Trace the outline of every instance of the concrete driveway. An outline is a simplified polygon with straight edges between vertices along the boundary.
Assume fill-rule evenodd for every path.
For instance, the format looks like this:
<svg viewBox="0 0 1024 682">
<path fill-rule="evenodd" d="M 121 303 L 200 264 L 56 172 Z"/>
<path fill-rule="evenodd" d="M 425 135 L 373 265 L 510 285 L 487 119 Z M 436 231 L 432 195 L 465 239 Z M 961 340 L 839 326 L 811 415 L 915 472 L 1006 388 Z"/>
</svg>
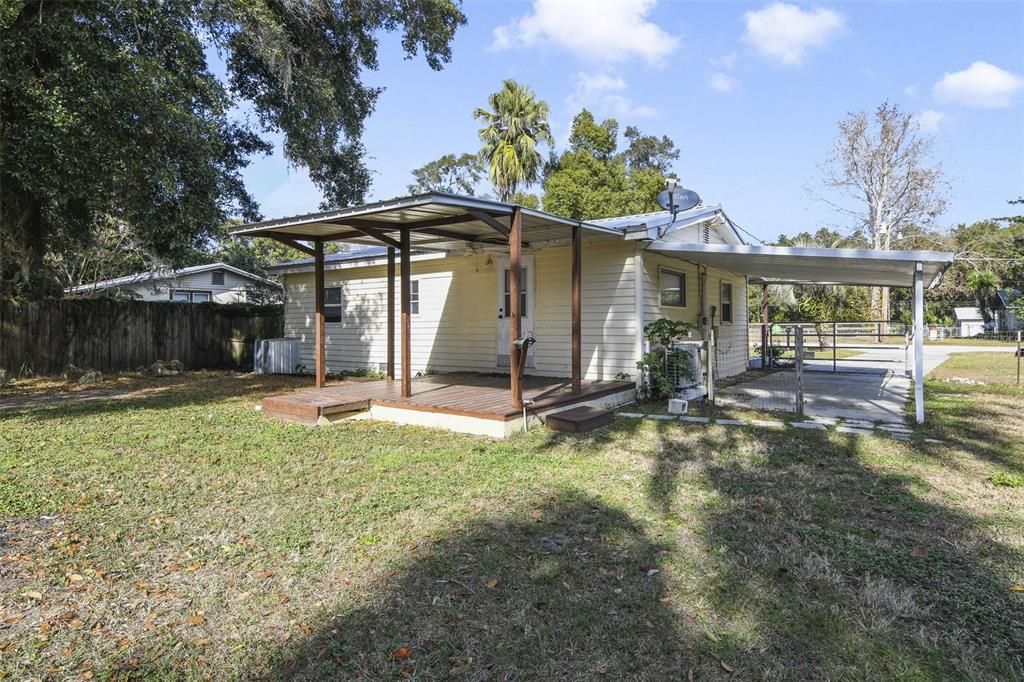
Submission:
<svg viewBox="0 0 1024 682">
<path fill-rule="evenodd" d="M 805 414 L 810 417 L 857 419 L 879 422 L 904 422 L 905 407 L 913 392 L 912 380 L 905 374 L 905 363 L 891 361 L 896 353 L 903 356 L 903 345 L 886 345 L 866 351 L 855 358 L 860 362 L 837 362 L 840 372 L 832 373 L 832 362 L 815 361 L 805 364 L 804 384 Z M 742 407 L 788 411 L 794 411 L 796 386 L 795 371 L 786 370 L 721 389 L 718 393 L 718 403 Z M 924 345 L 924 368 L 926 376 L 954 353 L 971 352 L 1015 352 L 1015 346 Z"/>
</svg>

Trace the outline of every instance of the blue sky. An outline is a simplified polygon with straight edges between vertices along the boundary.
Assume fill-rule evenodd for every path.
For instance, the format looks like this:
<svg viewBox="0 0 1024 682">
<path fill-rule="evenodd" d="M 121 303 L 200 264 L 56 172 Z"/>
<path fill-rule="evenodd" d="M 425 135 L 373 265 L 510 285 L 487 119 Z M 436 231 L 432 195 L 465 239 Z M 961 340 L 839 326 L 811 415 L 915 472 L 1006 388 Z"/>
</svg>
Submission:
<svg viewBox="0 0 1024 682">
<path fill-rule="evenodd" d="M 446 153 L 474 152 L 479 146 L 471 113 L 507 77 L 529 84 L 550 106 L 552 127 L 560 146 L 567 136 L 570 121 L 582 106 L 650 133 L 670 135 L 683 152 L 675 168 L 684 185 L 697 190 L 707 202 L 720 202 L 734 220 L 761 239 L 841 223 L 834 210 L 809 195 L 836 134 L 836 123 L 850 110 L 870 110 L 886 100 L 920 116 L 923 131 L 934 137 L 935 159 L 943 164 L 952 184 L 949 208 L 939 224 L 950 225 L 1008 213 L 1007 200 L 1024 194 L 1024 2 L 785 4 L 781 3 L 601 2 L 570 4 L 538 0 L 531 2 L 465 2 L 463 10 L 469 20 L 454 40 L 452 61 L 442 72 L 431 71 L 421 59 L 403 60 L 397 35 L 382 36 L 379 71 L 366 74 L 366 82 L 386 87 L 363 137 L 374 179 L 368 200 L 405 195 L 411 170 Z M 290 167 L 279 154 L 254 160 L 245 177 L 267 218 L 316 210 L 321 197 L 302 169 Z"/>
</svg>

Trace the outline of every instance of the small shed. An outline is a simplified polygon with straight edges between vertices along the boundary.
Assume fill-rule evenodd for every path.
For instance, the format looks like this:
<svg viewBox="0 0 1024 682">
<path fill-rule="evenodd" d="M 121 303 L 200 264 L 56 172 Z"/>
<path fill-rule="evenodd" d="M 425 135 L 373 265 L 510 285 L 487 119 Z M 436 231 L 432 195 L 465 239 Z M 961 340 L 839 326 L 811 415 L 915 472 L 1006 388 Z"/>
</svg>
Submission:
<svg viewBox="0 0 1024 682">
<path fill-rule="evenodd" d="M 961 337 L 972 337 L 985 333 L 985 323 L 982 315 L 980 311 L 977 307 L 954 307 L 954 314 L 956 321 L 957 331 L 957 335 Z"/>
</svg>

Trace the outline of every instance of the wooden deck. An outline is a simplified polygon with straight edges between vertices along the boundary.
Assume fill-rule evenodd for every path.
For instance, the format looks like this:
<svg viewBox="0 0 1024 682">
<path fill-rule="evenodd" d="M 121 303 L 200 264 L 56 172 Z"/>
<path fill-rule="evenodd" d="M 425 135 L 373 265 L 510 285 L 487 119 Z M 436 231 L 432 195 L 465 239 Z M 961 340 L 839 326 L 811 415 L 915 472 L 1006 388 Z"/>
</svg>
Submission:
<svg viewBox="0 0 1024 682">
<path fill-rule="evenodd" d="M 348 381 L 331 384 L 323 388 L 310 388 L 264 398 L 263 411 L 267 415 L 287 421 L 315 424 L 323 417 L 365 410 L 372 405 L 501 421 L 509 421 L 522 417 L 522 411 L 512 407 L 508 377 L 466 374 L 425 376 L 412 382 L 412 397 L 401 398 L 401 381 Z M 583 382 L 580 395 L 571 394 L 571 380 L 535 377 L 524 377 L 523 382 L 523 398 L 535 402 L 528 409 L 533 412 L 584 402 L 633 389 L 633 382 L 607 380 Z"/>
</svg>

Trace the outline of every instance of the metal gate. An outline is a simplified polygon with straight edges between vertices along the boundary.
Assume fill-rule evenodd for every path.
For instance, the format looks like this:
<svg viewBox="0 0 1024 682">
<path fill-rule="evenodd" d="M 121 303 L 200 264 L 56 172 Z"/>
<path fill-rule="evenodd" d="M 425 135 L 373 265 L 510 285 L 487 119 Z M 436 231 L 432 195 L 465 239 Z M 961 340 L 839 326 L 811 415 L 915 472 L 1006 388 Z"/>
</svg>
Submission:
<svg viewBox="0 0 1024 682">
<path fill-rule="evenodd" d="M 750 325 L 752 365 L 765 368 L 790 369 L 795 367 L 797 355 L 797 331 L 803 333 L 803 350 L 801 356 L 807 371 L 898 373 L 906 373 L 911 365 L 912 342 L 910 326 L 899 322 L 881 321 L 803 321 L 754 325 Z"/>
</svg>

